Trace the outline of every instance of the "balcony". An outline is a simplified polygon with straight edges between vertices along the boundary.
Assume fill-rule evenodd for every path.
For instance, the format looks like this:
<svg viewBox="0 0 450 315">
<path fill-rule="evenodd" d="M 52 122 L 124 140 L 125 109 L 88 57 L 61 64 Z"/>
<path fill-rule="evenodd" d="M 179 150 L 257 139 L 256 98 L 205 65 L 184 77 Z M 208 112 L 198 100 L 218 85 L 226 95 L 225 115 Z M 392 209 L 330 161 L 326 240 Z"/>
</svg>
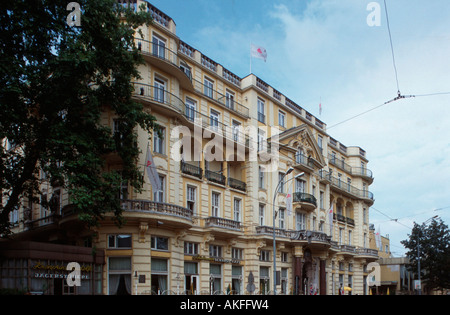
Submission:
<svg viewBox="0 0 450 315">
<path fill-rule="evenodd" d="M 134 97 L 140 99 L 144 101 L 149 101 L 160 106 L 159 109 L 161 111 L 175 113 L 179 115 L 184 115 L 185 109 L 185 104 L 180 98 L 173 94 L 160 87 L 137 82 L 133 82 L 134 90 Z"/>
<path fill-rule="evenodd" d="M 137 48 L 142 54 L 147 61 L 164 71 L 176 77 L 182 87 L 191 90 L 193 89 L 192 78 L 192 74 L 189 67 L 185 65 L 179 57 L 177 52 L 175 52 L 169 49 L 164 45 L 137 38 L 135 38 L 135 43 Z"/>
<path fill-rule="evenodd" d="M 352 175 L 361 177 L 368 181 L 371 184 L 373 181 L 374 180 L 372 171 L 366 168 L 360 167 L 355 167 L 353 168 L 352 169 Z"/>
<path fill-rule="evenodd" d="M 224 107 L 245 118 L 249 118 L 250 117 L 249 113 L 249 109 L 238 102 L 234 99 L 219 92 L 215 90 L 210 86 L 206 85 L 199 81 L 194 79 L 193 81 L 194 85 L 194 89 L 199 93 L 218 103 Z"/>
<path fill-rule="evenodd" d="M 190 175 L 196 177 L 200 179 L 202 179 L 203 170 L 198 166 L 186 163 L 187 162 L 181 162 L 181 172 L 184 174 Z"/>
<path fill-rule="evenodd" d="M 295 166 L 304 171 L 310 171 L 310 172 L 314 170 L 314 165 L 311 159 L 307 157 L 301 153 L 297 153 L 295 156 L 295 162 L 296 162 Z"/>
<path fill-rule="evenodd" d="M 205 177 L 210 181 L 218 184 L 225 185 L 226 181 L 226 177 L 223 174 L 216 172 L 208 170 L 206 170 L 205 173 Z"/>
<path fill-rule="evenodd" d="M 245 192 L 246 192 L 246 183 L 240 180 L 239 180 L 232 178 L 228 178 L 228 185 L 232 188 Z"/>
<path fill-rule="evenodd" d="M 375 260 L 379 258 L 378 255 L 378 251 L 374 249 L 366 248 L 356 248 L 356 255 L 360 258 L 372 259 Z"/>
<path fill-rule="evenodd" d="M 151 219 L 161 221 L 165 224 L 180 227 L 188 227 L 192 226 L 192 222 L 193 210 L 172 204 L 143 200 L 121 200 L 122 209 L 125 211 L 125 215 L 128 221 L 134 218 L 139 220 L 147 216 Z"/>
<path fill-rule="evenodd" d="M 313 195 L 306 193 L 300 192 L 296 192 L 294 193 L 293 194 L 293 201 L 294 205 L 296 203 L 301 205 L 301 209 L 309 211 L 316 209 L 317 205 L 317 201 L 315 197 Z"/>
</svg>

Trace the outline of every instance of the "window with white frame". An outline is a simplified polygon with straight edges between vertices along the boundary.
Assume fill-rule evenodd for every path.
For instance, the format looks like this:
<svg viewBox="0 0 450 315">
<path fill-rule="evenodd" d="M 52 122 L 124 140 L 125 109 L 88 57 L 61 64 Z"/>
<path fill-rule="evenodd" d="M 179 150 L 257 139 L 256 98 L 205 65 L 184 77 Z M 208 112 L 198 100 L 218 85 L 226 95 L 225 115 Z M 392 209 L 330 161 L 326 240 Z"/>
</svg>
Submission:
<svg viewBox="0 0 450 315">
<path fill-rule="evenodd" d="M 187 255 L 198 255 L 199 251 L 199 245 L 198 243 L 188 242 L 184 242 L 184 254 Z"/>
<path fill-rule="evenodd" d="M 297 212 L 296 215 L 296 230 L 306 230 L 306 214 L 301 212 Z"/>
<path fill-rule="evenodd" d="M 233 139 L 234 141 L 238 141 L 241 139 L 239 139 L 241 124 L 240 122 L 234 120 L 233 119 L 232 124 Z"/>
<path fill-rule="evenodd" d="M 157 191 L 154 192 L 154 201 L 159 202 L 165 202 L 165 187 L 166 177 L 163 175 L 159 175 L 159 179 L 161 184 L 161 189 Z"/>
<path fill-rule="evenodd" d="M 298 192 L 304 193 L 305 192 L 306 182 L 304 180 L 300 179 L 297 178 L 295 182 L 295 191 Z"/>
<path fill-rule="evenodd" d="M 159 78 L 155 78 L 154 83 L 154 97 L 155 101 L 162 103 L 166 102 L 165 101 L 166 82 L 163 80 Z"/>
<path fill-rule="evenodd" d="M 260 165 L 259 168 L 259 172 L 258 181 L 259 187 L 260 189 L 264 189 L 265 187 L 265 182 L 264 184 L 265 178 L 265 174 L 263 169 Z"/>
<path fill-rule="evenodd" d="M 212 109 L 211 108 L 210 115 L 210 126 L 211 126 L 213 130 L 218 130 L 219 127 L 220 113 Z"/>
<path fill-rule="evenodd" d="M 234 205 L 233 209 L 234 215 L 234 220 L 240 222 L 241 220 L 241 199 L 235 198 L 234 199 Z"/>
<path fill-rule="evenodd" d="M 262 261 L 270 261 L 270 251 L 268 250 L 262 250 L 261 249 L 260 254 L 259 260 Z"/>
<path fill-rule="evenodd" d="M 214 83 L 213 81 L 206 78 L 204 80 L 204 94 L 209 97 L 212 98 L 213 98 L 213 89 Z"/>
<path fill-rule="evenodd" d="M 222 257 L 222 246 L 216 245 L 210 245 L 209 247 L 210 257 L 215 257 L 219 258 Z"/>
<path fill-rule="evenodd" d="M 279 227 L 280 229 L 284 229 L 285 227 L 285 208 L 280 208 L 279 211 Z"/>
<path fill-rule="evenodd" d="M 196 102 L 193 100 L 189 98 L 186 98 L 186 105 L 185 109 L 186 113 L 185 113 L 188 120 L 193 121 L 195 120 L 196 108 Z"/>
<path fill-rule="evenodd" d="M 154 250 L 161 250 L 165 251 L 169 250 L 169 238 L 156 236 L 152 236 L 151 239 L 151 249 Z"/>
<path fill-rule="evenodd" d="M 235 95 L 234 93 L 228 90 L 226 90 L 226 107 L 231 108 L 229 109 L 234 109 L 234 105 Z"/>
<path fill-rule="evenodd" d="M 265 205 L 263 204 L 259 204 L 259 224 L 260 226 L 264 226 L 265 224 Z"/>
<path fill-rule="evenodd" d="M 266 132 L 263 130 L 259 128 L 258 127 L 257 142 L 257 147 L 258 151 L 266 151 L 267 145 Z"/>
<path fill-rule="evenodd" d="M 284 127 L 286 127 L 286 124 L 285 119 L 286 115 L 283 111 L 279 111 L 278 114 L 278 116 L 279 126 Z"/>
<path fill-rule="evenodd" d="M 188 184 L 187 189 L 187 199 L 186 197 L 187 203 L 187 208 L 191 210 L 195 213 L 196 211 L 196 187 L 194 186 L 189 186 Z"/>
<path fill-rule="evenodd" d="M 166 132 L 165 127 L 159 126 L 158 126 L 160 130 L 161 134 L 161 138 L 158 133 L 159 132 L 153 131 L 153 151 L 157 153 L 164 154 L 165 154 L 165 136 Z"/>
<path fill-rule="evenodd" d="M 285 173 L 281 172 L 279 172 L 278 175 L 278 181 L 280 184 L 279 183 L 279 188 L 278 192 L 281 193 L 285 193 L 284 185 L 284 181 L 283 181 Z"/>
<path fill-rule="evenodd" d="M 132 236 L 128 234 L 115 234 L 111 235 L 108 235 L 108 248 L 115 249 L 127 249 L 132 247 Z"/>
<path fill-rule="evenodd" d="M 258 117 L 257 117 L 259 122 L 265 123 L 265 102 L 261 99 L 258 98 L 257 103 L 257 105 Z"/>
<path fill-rule="evenodd" d="M 216 192 L 212 192 L 211 201 L 212 207 L 211 211 L 211 215 L 214 217 L 220 217 L 220 194 Z"/>
<path fill-rule="evenodd" d="M 152 38 L 152 51 L 153 55 L 163 59 L 165 58 L 165 49 L 166 43 L 164 39 L 156 35 L 153 35 Z"/>
</svg>

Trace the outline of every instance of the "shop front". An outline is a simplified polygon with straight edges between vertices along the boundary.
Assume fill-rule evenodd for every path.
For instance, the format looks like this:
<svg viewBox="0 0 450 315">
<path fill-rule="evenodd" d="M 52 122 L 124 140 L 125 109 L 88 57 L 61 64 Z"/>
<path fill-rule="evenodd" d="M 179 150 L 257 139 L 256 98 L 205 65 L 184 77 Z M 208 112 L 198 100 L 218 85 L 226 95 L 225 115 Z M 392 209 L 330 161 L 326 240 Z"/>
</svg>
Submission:
<svg viewBox="0 0 450 315">
<path fill-rule="evenodd" d="M 0 290 L 22 294 L 63 295 L 93 295 L 102 293 L 102 273 L 104 262 L 104 251 L 93 252 L 93 248 L 34 242 L 21 242 L 7 241 L 0 243 Z"/>
</svg>

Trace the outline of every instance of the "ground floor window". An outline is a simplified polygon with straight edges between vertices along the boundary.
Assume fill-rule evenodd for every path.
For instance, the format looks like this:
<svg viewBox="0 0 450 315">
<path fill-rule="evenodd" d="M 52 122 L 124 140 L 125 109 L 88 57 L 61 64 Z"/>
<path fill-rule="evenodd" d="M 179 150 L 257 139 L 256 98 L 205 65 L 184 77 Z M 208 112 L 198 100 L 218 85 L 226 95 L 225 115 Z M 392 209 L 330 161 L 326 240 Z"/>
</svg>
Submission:
<svg viewBox="0 0 450 315">
<path fill-rule="evenodd" d="M 108 273 L 109 291 L 109 295 L 131 295 L 132 290 L 131 285 L 131 257 L 110 257 L 108 261 Z"/>
<path fill-rule="evenodd" d="M 268 294 L 270 289 L 270 286 L 269 267 L 260 267 L 260 294 Z"/>
<path fill-rule="evenodd" d="M 185 275 L 184 286 L 185 294 L 190 295 L 197 295 L 198 293 L 199 284 L 198 265 L 197 263 L 189 262 L 185 262 L 184 265 L 184 271 Z"/>
<path fill-rule="evenodd" d="M 164 295 L 169 293 L 167 291 L 168 289 L 168 259 L 151 258 L 151 284 L 152 294 Z"/>
<path fill-rule="evenodd" d="M 241 294 L 242 292 L 242 278 L 243 280 L 242 271 L 242 266 L 232 266 L 232 287 L 231 285 L 232 294 Z"/>
<path fill-rule="evenodd" d="M 210 264 L 210 294 L 219 294 L 222 290 L 222 265 L 218 264 Z"/>
</svg>

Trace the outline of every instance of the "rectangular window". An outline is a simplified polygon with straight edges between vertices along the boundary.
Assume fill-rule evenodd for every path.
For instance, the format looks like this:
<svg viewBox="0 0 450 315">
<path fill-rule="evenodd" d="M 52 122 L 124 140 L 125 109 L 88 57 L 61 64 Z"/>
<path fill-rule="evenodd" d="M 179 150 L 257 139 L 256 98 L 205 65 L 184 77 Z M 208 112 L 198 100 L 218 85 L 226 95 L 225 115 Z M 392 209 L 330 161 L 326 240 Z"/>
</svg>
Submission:
<svg viewBox="0 0 450 315">
<path fill-rule="evenodd" d="M 154 192 L 154 201 L 159 202 L 165 202 L 165 176 L 161 175 L 159 175 L 159 177 L 161 185 L 161 190 L 157 191 Z"/>
<path fill-rule="evenodd" d="M 280 208 L 279 211 L 279 227 L 280 229 L 284 229 L 285 227 L 285 210 L 284 208 Z"/>
<path fill-rule="evenodd" d="M 235 198 L 234 201 L 234 220 L 240 222 L 241 220 L 241 199 L 239 199 Z"/>
<path fill-rule="evenodd" d="M 199 244 L 197 243 L 188 242 L 184 242 L 184 254 L 187 255 L 198 255 L 199 251 Z"/>
<path fill-rule="evenodd" d="M 165 251 L 169 249 L 169 239 L 165 237 L 152 236 L 151 239 L 151 249 L 156 250 L 165 250 Z"/>
<path fill-rule="evenodd" d="M 235 97 L 234 93 L 228 90 L 226 90 L 226 107 L 231 108 L 229 109 L 234 109 L 234 105 Z"/>
<path fill-rule="evenodd" d="M 258 179 L 259 187 L 260 189 L 264 189 L 265 187 L 264 179 L 265 175 L 263 170 L 262 167 L 259 167 L 259 175 Z"/>
<path fill-rule="evenodd" d="M 257 142 L 258 152 L 261 151 L 266 151 L 267 145 L 267 140 L 265 131 L 259 128 L 258 127 Z"/>
<path fill-rule="evenodd" d="M 259 260 L 262 261 L 270 261 L 270 251 L 266 250 L 262 250 L 261 249 L 260 254 Z"/>
<path fill-rule="evenodd" d="M 320 203 L 320 209 L 324 209 L 324 192 L 322 191 L 320 191 L 319 202 L 320 200 L 319 205 Z"/>
<path fill-rule="evenodd" d="M 196 210 L 196 187 L 191 186 L 187 186 L 187 208 L 195 212 Z"/>
<path fill-rule="evenodd" d="M 306 214 L 304 213 L 297 212 L 296 215 L 296 229 L 299 230 L 306 230 Z"/>
<path fill-rule="evenodd" d="M 164 154 L 165 154 L 165 135 L 166 131 L 164 127 L 158 126 L 160 128 L 161 132 L 161 138 L 158 134 L 158 132 L 154 131 L 153 132 L 153 151 L 157 153 Z"/>
<path fill-rule="evenodd" d="M 152 51 L 153 55 L 160 58 L 165 59 L 165 48 L 166 44 L 165 40 L 155 35 L 153 35 L 152 40 Z"/>
<path fill-rule="evenodd" d="M 306 183 L 305 181 L 297 178 L 295 184 L 295 191 L 298 192 L 305 193 L 305 189 Z"/>
<path fill-rule="evenodd" d="M 161 80 L 162 79 L 155 78 L 154 85 L 154 97 L 155 101 L 162 103 L 165 103 L 165 95 L 166 85 L 165 81 Z"/>
<path fill-rule="evenodd" d="M 279 110 L 278 115 L 279 126 L 284 127 L 286 127 L 285 118 L 286 116 L 284 112 L 280 111 Z"/>
<path fill-rule="evenodd" d="M 264 226 L 265 224 L 265 206 L 264 204 L 260 204 L 259 207 L 259 222 L 260 226 Z"/>
<path fill-rule="evenodd" d="M 240 133 L 241 123 L 238 122 L 234 120 L 233 119 L 232 124 L 233 140 L 236 141 L 240 141 L 239 137 Z"/>
<path fill-rule="evenodd" d="M 285 173 L 281 172 L 279 172 L 278 177 L 278 182 L 280 183 L 279 186 L 279 193 L 285 193 L 284 186 L 284 181 L 282 181 L 284 177 Z"/>
<path fill-rule="evenodd" d="M 210 257 L 214 257 L 218 258 L 222 257 L 222 246 L 214 245 L 210 245 L 209 249 L 210 253 Z"/>
<path fill-rule="evenodd" d="M 243 258 L 243 249 L 237 248 L 232 248 L 232 259 L 238 260 L 242 260 Z"/>
<path fill-rule="evenodd" d="M 213 130 L 218 130 L 219 127 L 220 113 L 216 111 L 211 109 L 210 116 L 210 126 L 211 126 Z"/>
<path fill-rule="evenodd" d="M 120 249 L 127 248 L 131 248 L 132 246 L 132 237 L 131 235 L 127 235 L 123 234 L 125 235 L 108 235 L 108 248 L 115 248 L 117 249 L 122 248 Z"/>
<path fill-rule="evenodd" d="M 213 98 L 213 90 L 214 82 L 206 78 L 204 80 L 204 95 L 209 96 L 207 97 Z"/>
<path fill-rule="evenodd" d="M 186 107 L 185 109 L 186 113 L 186 118 L 191 121 L 194 121 L 196 116 L 196 102 L 188 98 L 186 98 Z"/>
<path fill-rule="evenodd" d="M 258 120 L 260 122 L 265 123 L 265 105 L 264 101 L 258 98 L 257 102 Z"/>
<path fill-rule="evenodd" d="M 211 215 L 214 217 L 220 217 L 220 194 L 213 191 L 211 199 L 212 206 Z"/>
</svg>

